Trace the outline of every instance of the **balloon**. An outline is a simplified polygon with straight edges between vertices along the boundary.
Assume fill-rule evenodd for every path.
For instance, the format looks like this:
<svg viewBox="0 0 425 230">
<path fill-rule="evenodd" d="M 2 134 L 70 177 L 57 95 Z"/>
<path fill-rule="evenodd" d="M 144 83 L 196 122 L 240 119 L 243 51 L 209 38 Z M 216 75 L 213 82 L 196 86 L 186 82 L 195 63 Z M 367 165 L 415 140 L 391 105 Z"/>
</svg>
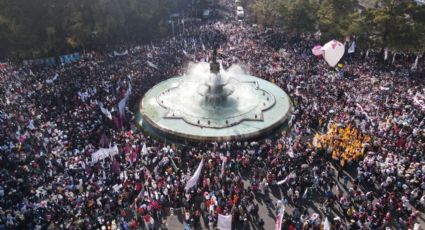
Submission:
<svg viewBox="0 0 425 230">
<path fill-rule="evenodd" d="M 318 45 L 317 45 L 313 47 L 312 52 L 315 56 L 319 56 L 323 55 L 324 51 L 323 53 L 322 46 Z"/>
<path fill-rule="evenodd" d="M 334 40 L 332 40 L 324 45 L 322 48 L 324 58 L 328 64 L 332 67 L 336 66 L 343 56 L 345 51 L 345 47 L 344 46 L 341 42 Z"/>
</svg>

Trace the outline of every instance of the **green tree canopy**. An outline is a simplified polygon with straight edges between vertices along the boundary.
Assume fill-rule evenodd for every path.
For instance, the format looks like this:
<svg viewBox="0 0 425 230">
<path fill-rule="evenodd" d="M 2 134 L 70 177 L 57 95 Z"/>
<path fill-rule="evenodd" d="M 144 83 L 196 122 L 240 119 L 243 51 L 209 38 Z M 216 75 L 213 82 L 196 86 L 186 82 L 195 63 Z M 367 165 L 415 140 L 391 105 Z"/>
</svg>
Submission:
<svg viewBox="0 0 425 230">
<path fill-rule="evenodd" d="M 273 26 L 276 19 L 280 14 L 280 10 L 282 5 L 282 0 L 254 0 L 249 6 L 253 15 L 255 18 L 256 22 L 260 25 L 264 27 Z"/>
<path fill-rule="evenodd" d="M 0 56 L 30 57 L 53 55 L 78 49 L 103 47 L 108 45 L 121 44 L 128 42 L 144 41 L 163 34 L 166 16 L 175 6 L 175 1 L 171 0 L 75 0 L 33 0 L 29 1 L 23 0 L 0 0 Z"/>
<path fill-rule="evenodd" d="M 315 32 L 317 23 L 317 12 L 319 5 L 316 1 L 308 0 L 295 0 L 293 1 L 288 1 L 282 5 L 281 12 L 283 20 L 283 25 L 285 29 L 290 32 L 296 33 Z"/>
</svg>

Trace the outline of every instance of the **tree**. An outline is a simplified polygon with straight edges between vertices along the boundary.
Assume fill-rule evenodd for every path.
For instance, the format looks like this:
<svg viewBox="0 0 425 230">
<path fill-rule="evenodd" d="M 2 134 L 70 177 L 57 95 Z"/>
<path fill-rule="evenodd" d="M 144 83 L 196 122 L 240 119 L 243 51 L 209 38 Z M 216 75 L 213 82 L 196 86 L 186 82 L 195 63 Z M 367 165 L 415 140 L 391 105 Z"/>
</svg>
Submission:
<svg viewBox="0 0 425 230">
<path fill-rule="evenodd" d="M 371 32 L 371 42 L 377 47 L 383 48 L 386 47 L 396 52 L 409 51 L 415 51 L 421 46 L 423 50 L 424 34 L 424 25 L 425 12 L 422 7 L 418 6 L 412 1 L 382 0 L 377 2 L 378 7 L 369 9 L 365 12 L 366 18 L 366 22 Z"/>
<path fill-rule="evenodd" d="M 176 5 L 175 0 L 72 0 L 33 0 L 29 1 L 23 0 L 0 0 L 0 58 L 11 56 L 23 58 L 41 57 L 90 48 L 103 48 L 111 45 L 145 41 L 155 37 L 165 35 L 166 29 L 164 21 L 170 10 L 174 9 Z"/>
<path fill-rule="evenodd" d="M 273 26 L 276 19 L 279 15 L 282 4 L 282 0 L 255 0 L 250 4 L 250 8 L 253 14 L 256 19 L 257 24 L 264 27 L 271 26 Z"/>
<path fill-rule="evenodd" d="M 281 10 L 281 14 L 283 17 L 283 26 L 287 31 L 292 32 L 298 34 L 308 32 L 315 32 L 317 23 L 317 15 L 318 3 L 314 1 L 304 0 L 296 0 L 294 1 L 290 1 L 282 5 Z"/>
<path fill-rule="evenodd" d="M 349 35 L 349 29 L 351 24 L 355 18 L 359 9 L 359 5 L 357 0 L 323 0 L 320 5 L 318 12 L 319 28 L 322 34 L 322 39 L 325 41 L 332 39 L 337 39 Z"/>
</svg>

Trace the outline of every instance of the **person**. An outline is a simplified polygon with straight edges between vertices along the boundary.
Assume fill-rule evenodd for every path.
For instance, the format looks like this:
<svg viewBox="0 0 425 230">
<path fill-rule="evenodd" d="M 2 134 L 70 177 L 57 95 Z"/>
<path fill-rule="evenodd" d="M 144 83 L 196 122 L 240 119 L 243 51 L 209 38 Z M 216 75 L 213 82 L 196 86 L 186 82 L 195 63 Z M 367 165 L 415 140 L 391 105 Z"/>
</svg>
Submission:
<svg viewBox="0 0 425 230">
<path fill-rule="evenodd" d="M 264 229 L 264 224 L 265 224 L 263 219 L 261 217 L 259 221 L 258 220 L 258 225 L 259 229 Z"/>
<path fill-rule="evenodd" d="M 344 175 L 343 178 L 343 183 L 346 188 L 350 179 L 347 175 Z"/>
</svg>

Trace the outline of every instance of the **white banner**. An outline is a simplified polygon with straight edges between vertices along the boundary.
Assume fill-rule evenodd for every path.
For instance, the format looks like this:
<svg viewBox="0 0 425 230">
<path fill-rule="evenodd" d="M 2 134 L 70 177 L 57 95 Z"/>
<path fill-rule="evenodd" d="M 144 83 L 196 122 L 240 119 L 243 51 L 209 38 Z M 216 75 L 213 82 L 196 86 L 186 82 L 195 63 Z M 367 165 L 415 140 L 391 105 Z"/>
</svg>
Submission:
<svg viewBox="0 0 425 230">
<path fill-rule="evenodd" d="M 116 145 L 110 148 L 101 148 L 92 154 L 92 163 L 95 163 L 108 157 L 111 157 L 118 154 L 118 148 Z"/>
<path fill-rule="evenodd" d="M 231 230 L 232 220 L 232 215 L 228 215 L 226 216 L 219 214 L 218 217 L 217 228 L 221 230 Z"/>
<path fill-rule="evenodd" d="M 201 173 L 201 172 L 203 165 L 204 159 L 202 159 L 197 169 L 193 175 L 187 182 L 185 188 L 186 192 L 187 191 L 194 186 L 195 186 L 198 180 Z"/>
<path fill-rule="evenodd" d="M 120 53 L 116 51 L 114 51 L 114 56 L 124 56 L 128 54 L 128 50 L 125 51 Z"/>
</svg>

